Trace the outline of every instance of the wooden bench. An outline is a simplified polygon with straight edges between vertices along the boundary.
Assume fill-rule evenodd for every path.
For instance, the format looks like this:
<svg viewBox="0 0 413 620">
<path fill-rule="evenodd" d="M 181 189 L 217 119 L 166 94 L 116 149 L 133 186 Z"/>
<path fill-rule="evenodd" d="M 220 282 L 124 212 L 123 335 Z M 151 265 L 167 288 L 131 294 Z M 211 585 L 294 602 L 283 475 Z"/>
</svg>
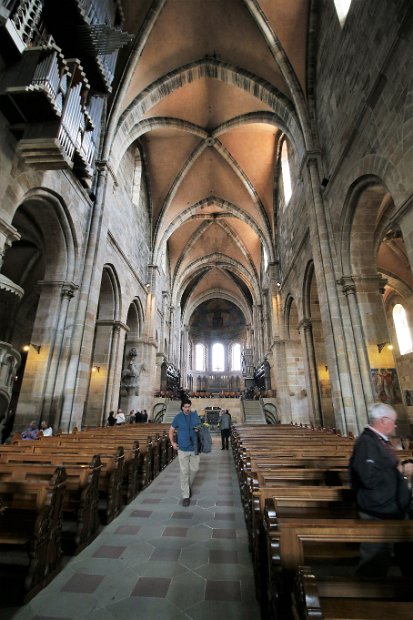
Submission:
<svg viewBox="0 0 413 620">
<path fill-rule="evenodd" d="M 413 592 L 411 579 L 392 577 L 370 579 L 366 578 L 340 577 L 334 577 L 322 580 L 317 580 L 310 567 L 299 567 L 295 575 L 293 590 L 293 617 L 298 620 L 322 619 L 327 620 L 378 620 L 408 620 L 412 617 L 413 599 Z"/>
<path fill-rule="evenodd" d="M 63 505 L 62 545 L 65 553 L 77 553 L 93 540 L 97 533 L 100 524 L 98 511 L 99 491 L 99 476 L 102 465 L 99 456 L 95 455 L 88 465 L 65 465 L 66 481 Z M 30 459 L 25 460 L 25 455 L 9 456 L 9 462 L 0 463 L 0 482 L 26 482 L 48 480 L 57 467 L 53 464 L 42 462 L 33 463 Z"/>
<path fill-rule="evenodd" d="M 9 588 L 13 587 L 17 595 L 27 601 L 48 583 L 55 575 L 60 567 L 62 556 L 61 540 L 62 522 L 62 510 L 66 479 L 64 468 L 58 467 L 46 481 L 36 481 L 0 482 L 0 494 L 6 507 L 0 519 L 0 575 L 4 597 L 8 592 Z"/>
<path fill-rule="evenodd" d="M 267 555 L 268 548 L 267 535 L 264 525 L 264 512 L 269 501 L 273 512 L 272 517 L 276 514 L 277 521 L 281 517 L 283 521 L 287 518 L 301 519 L 356 518 L 357 514 L 352 492 L 348 487 L 304 486 L 298 487 L 275 487 L 261 488 L 254 492 L 254 508 L 251 526 L 251 549 L 257 593 L 263 608 L 266 609 L 267 592 L 270 578 Z"/>
<path fill-rule="evenodd" d="M 102 523 L 108 523 L 116 517 L 123 507 L 123 495 L 122 488 L 124 461 L 124 452 L 122 446 L 111 450 L 106 454 L 102 452 L 99 454 L 101 465 L 99 480 L 99 512 Z M 27 441 L 31 446 L 22 446 L 26 463 L 46 463 L 65 466 L 78 465 L 89 465 L 95 455 L 96 446 L 86 447 L 76 447 L 66 450 L 61 446 L 41 446 L 42 442 L 35 441 L 31 442 Z M 10 462 L 21 462 L 21 454 L 16 452 L 14 457 L 8 456 Z M 3 446 L 0 450 L 0 456 L 3 452 Z"/>
<path fill-rule="evenodd" d="M 318 519 L 314 516 L 298 518 L 278 517 L 274 505 L 267 499 L 264 515 L 266 535 L 268 570 L 267 588 L 270 610 L 274 616 L 289 617 L 290 597 L 294 573 L 300 566 L 317 565 L 330 575 L 344 570 L 353 572 L 359 557 L 359 543 L 366 542 L 412 543 L 413 537 L 413 521 L 366 521 L 342 518 Z"/>
<path fill-rule="evenodd" d="M 79 433 L 67 435 L 61 435 L 57 437 L 47 438 L 43 441 L 36 441 L 35 444 L 51 450 L 61 447 L 67 453 L 71 451 L 75 452 L 79 447 L 83 450 L 88 449 L 95 453 L 112 451 L 121 446 L 124 451 L 123 486 L 124 502 L 129 503 L 143 487 L 147 485 L 152 476 L 151 469 L 151 457 L 152 445 L 146 445 L 142 451 L 138 440 L 130 437 L 124 438 L 117 433 L 116 436 L 101 434 L 95 434 L 89 433 Z"/>
</svg>

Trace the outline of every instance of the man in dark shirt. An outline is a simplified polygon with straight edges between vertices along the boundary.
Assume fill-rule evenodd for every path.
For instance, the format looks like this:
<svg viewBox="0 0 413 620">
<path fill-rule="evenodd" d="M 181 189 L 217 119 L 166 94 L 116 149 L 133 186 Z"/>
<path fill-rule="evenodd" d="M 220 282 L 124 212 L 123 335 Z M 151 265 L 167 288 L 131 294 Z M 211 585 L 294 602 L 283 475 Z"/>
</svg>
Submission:
<svg viewBox="0 0 413 620">
<path fill-rule="evenodd" d="M 350 462 L 350 478 L 352 487 L 356 497 L 360 518 L 365 519 L 408 519 L 411 496 L 410 482 L 413 472 L 413 463 L 399 464 L 398 460 L 389 438 L 396 425 L 397 413 L 391 406 L 383 403 L 376 403 L 371 407 L 369 416 L 370 422 L 356 442 Z M 386 576 L 391 563 L 392 545 L 385 543 L 362 543 L 360 547 L 360 562 L 356 573 L 360 575 L 379 576 Z M 395 546 L 395 552 L 400 551 L 399 546 Z M 400 555 L 400 564 L 402 569 L 403 562 Z"/>
</svg>

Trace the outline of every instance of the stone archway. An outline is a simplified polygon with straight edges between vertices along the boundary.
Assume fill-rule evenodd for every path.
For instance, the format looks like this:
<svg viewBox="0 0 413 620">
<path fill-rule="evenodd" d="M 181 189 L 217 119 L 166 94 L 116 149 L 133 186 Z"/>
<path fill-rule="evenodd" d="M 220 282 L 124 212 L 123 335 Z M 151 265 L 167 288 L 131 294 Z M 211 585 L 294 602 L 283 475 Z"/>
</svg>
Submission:
<svg viewBox="0 0 413 620">
<path fill-rule="evenodd" d="M 90 368 L 89 387 L 83 421 L 84 425 L 98 426 L 105 423 L 108 414 L 111 409 L 118 408 L 118 396 L 114 396 L 115 391 L 117 359 L 119 354 L 121 323 L 117 320 L 120 298 L 119 284 L 114 269 L 108 265 L 103 270 L 99 296 L 98 311 L 95 327 L 93 349 Z"/>
<path fill-rule="evenodd" d="M 76 292 L 77 287 L 73 281 L 76 270 L 76 253 L 77 241 L 67 208 L 55 195 L 43 190 L 30 193 L 16 211 L 12 223 L 19 236 L 5 254 L 1 273 L 25 293 L 21 296 L 9 296 L 0 303 L 0 340 L 8 342 L 21 354 L 21 363 L 16 375 L 18 379 L 14 385 L 11 406 L 16 412 L 16 430 L 24 428 L 30 420 L 44 420 L 57 429 L 60 425 L 64 388 L 69 360 L 69 346 L 74 304 L 70 303 Z"/>
</svg>

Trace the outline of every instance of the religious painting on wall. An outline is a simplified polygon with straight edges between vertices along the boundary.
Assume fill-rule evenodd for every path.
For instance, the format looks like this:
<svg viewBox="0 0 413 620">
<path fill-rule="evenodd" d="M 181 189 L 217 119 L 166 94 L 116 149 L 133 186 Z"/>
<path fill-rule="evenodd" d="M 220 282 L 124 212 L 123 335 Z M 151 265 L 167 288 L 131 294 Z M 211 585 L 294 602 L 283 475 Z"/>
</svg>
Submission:
<svg viewBox="0 0 413 620">
<path fill-rule="evenodd" d="M 392 405 L 402 403 L 401 392 L 396 370 L 395 368 L 371 368 L 371 375 L 374 393 L 376 401 L 380 401 Z"/>
</svg>

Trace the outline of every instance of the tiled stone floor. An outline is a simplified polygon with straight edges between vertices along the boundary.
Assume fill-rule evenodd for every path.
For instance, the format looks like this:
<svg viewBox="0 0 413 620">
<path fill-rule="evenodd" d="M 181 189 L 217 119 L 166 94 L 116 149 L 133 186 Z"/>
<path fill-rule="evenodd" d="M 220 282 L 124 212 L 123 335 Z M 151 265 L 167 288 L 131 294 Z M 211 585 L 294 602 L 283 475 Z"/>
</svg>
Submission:
<svg viewBox="0 0 413 620">
<path fill-rule="evenodd" d="M 218 437 L 214 437 L 212 454 L 201 456 L 201 467 L 194 485 L 190 506 L 184 509 L 181 504 L 178 459 L 174 460 L 133 502 L 126 507 L 118 518 L 108 525 L 89 547 L 72 559 L 52 582 L 26 605 L 16 611 L 0 609 L 0 618 L 12 618 L 16 620 L 133 620 L 141 618 L 210 620 L 259 620 L 260 614 L 255 598 L 252 564 L 248 550 L 247 535 L 240 500 L 238 482 L 231 451 L 220 451 Z"/>
</svg>

